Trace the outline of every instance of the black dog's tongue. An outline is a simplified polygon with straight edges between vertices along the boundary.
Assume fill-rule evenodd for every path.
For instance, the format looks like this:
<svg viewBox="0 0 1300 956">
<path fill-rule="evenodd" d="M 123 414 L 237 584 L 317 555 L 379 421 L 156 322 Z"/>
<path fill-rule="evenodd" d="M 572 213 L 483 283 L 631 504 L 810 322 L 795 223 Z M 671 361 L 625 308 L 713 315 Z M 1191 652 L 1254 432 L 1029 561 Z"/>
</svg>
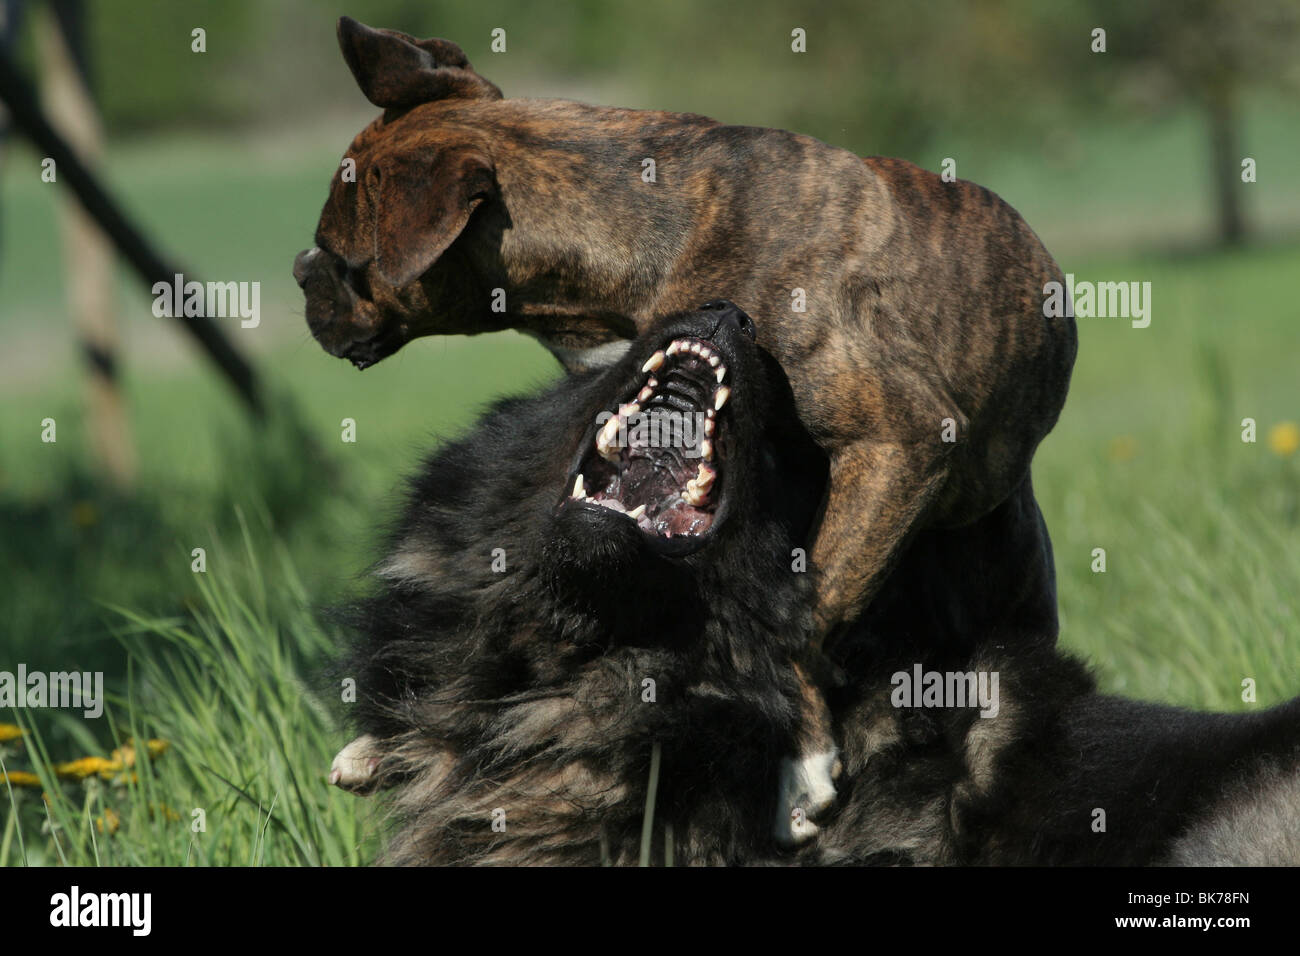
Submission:
<svg viewBox="0 0 1300 956">
<path fill-rule="evenodd" d="M 651 526 L 660 533 L 673 535 L 697 533 L 707 526 L 706 517 L 687 505 L 683 492 L 694 480 L 697 488 L 701 471 L 697 460 L 686 457 L 687 447 L 673 443 L 658 447 L 634 435 L 630 437 L 625 466 L 619 478 L 619 496 L 623 501 L 646 504 Z M 665 416 L 651 412 L 649 416 L 660 430 L 659 434 L 667 435 L 674 423 Z"/>
</svg>

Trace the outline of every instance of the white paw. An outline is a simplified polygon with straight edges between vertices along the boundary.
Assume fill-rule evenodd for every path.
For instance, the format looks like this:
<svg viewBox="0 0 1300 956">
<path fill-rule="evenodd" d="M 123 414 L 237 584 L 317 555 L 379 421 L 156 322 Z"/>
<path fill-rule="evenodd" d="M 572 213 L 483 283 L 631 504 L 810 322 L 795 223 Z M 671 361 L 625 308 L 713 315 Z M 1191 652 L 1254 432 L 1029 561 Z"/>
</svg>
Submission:
<svg viewBox="0 0 1300 956">
<path fill-rule="evenodd" d="M 835 799 L 834 777 L 838 771 L 838 752 L 834 749 L 822 752 L 785 759 L 781 763 L 779 793 L 774 835 L 778 843 L 785 846 L 793 846 L 806 842 L 817 834 L 818 828 L 811 818 L 829 808 Z"/>
<path fill-rule="evenodd" d="M 379 763 L 378 740 L 370 735 L 363 735 L 348 743 L 333 759 L 329 776 L 329 783 L 346 790 L 362 793 L 371 785 L 375 770 Z"/>
</svg>

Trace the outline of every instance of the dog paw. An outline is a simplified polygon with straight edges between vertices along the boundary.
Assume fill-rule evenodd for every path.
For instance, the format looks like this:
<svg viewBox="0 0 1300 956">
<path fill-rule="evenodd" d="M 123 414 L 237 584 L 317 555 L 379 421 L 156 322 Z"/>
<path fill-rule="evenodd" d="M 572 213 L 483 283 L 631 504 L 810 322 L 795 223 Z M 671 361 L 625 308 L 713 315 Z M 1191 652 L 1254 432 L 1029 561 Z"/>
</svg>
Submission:
<svg viewBox="0 0 1300 956">
<path fill-rule="evenodd" d="M 378 740 L 370 735 L 363 735 L 348 743 L 333 759 L 329 775 L 330 784 L 360 795 L 370 792 L 375 785 L 375 772 L 380 760 L 378 749 Z"/>
<path fill-rule="evenodd" d="M 841 770 L 837 749 L 783 759 L 780 770 L 780 786 L 774 835 L 780 845 L 793 847 L 811 840 L 819 831 L 813 819 L 832 805 L 836 795 L 834 780 Z"/>
</svg>

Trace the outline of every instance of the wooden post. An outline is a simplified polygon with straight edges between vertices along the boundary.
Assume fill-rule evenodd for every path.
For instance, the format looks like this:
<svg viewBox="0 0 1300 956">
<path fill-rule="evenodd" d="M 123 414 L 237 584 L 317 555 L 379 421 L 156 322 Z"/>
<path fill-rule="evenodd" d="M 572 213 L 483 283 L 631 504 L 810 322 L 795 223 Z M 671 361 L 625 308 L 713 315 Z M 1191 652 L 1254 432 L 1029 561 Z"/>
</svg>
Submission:
<svg viewBox="0 0 1300 956">
<path fill-rule="evenodd" d="M 75 199 L 62 194 L 60 216 L 69 304 L 88 375 L 85 391 L 88 429 L 93 457 L 108 478 L 121 489 L 133 485 L 137 470 L 137 459 L 125 403 L 119 383 L 117 355 L 119 342 L 113 291 L 113 251 L 109 242 Z M 44 4 L 32 11 L 43 80 L 43 100 L 48 115 L 87 166 L 96 166 L 102 153 L 103 136 L 98 114 L 67 37 Z"/>
<path fill-rule="evenodd" d="M 0 45 L 0 101 L 8 108 L 14 128 L 23 133 L 34 145 L 38 156 L 53 158 L 57 164 L 59 182 L 75 195 L 83 208 L 101 228 L 147 288 L 151 290 L 157 282 L 172 282 L 176 273 L 191 274 L 176 263 L 165 260 L 125 215 L 122 210 L 88 169 L 62 135 L 49 124 L 29 87 L 6 50 Z M 210 317 L 201 314 L 173 316 L 173 320 L 200 346 L 244 404 L 255 420 L 263 421 L 265 414 L 257 375 Z"/>
</svg>

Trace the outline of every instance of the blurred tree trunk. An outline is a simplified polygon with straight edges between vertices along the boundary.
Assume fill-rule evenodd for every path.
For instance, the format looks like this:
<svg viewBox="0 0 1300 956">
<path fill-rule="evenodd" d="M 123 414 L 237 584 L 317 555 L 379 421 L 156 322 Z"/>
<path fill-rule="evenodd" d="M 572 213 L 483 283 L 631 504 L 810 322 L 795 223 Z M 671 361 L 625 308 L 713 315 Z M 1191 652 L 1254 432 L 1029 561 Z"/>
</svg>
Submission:
<svg viewBox="0 0 1300 956">
<path fill-rule="evenodd" d="M 1239 129 L 1240 119 L 1235 93 L 1229 85 L 1211 90 L 1207 103 L 1212 166 L 1211 175 L 1216 198 L 1219 240 L 1225 244 L 1238 244 L 1245 238 L 1245 225 L 1242 210 L 1240 135 Z"/>
</svg>

